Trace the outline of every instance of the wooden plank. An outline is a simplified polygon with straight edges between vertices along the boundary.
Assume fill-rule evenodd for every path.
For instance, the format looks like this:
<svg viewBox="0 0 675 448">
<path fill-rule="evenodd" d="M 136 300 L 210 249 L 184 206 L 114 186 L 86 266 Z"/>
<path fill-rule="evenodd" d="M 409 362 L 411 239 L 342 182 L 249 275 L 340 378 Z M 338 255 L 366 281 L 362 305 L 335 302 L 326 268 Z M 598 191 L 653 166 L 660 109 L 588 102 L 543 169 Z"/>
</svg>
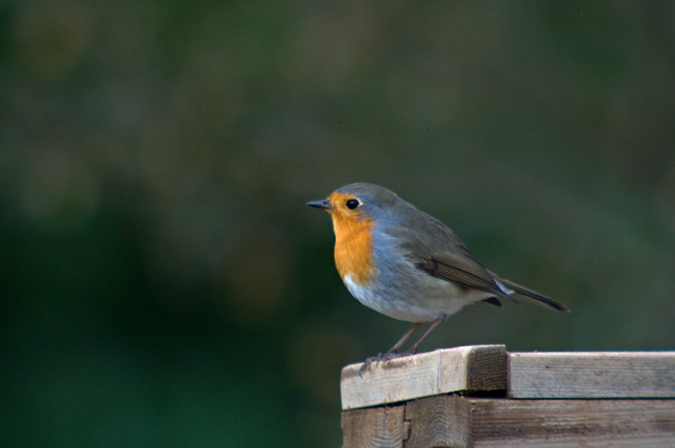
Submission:
<svg viewBox="0 0 675 448">
<path fill-rule="evenodd" d="M 343 448 L 403 448 L 403 440 L 407 438 L 409 427 L 404 420 L 404 405 L 384 406 L 373 408 L 351 410 L 342 412 Z"/>
<path fill-rule="evenodd" d="M 470 406 L 472 446 L 477 448 L 554 447 L 558 448 L 571 447 L 675 447 L 675 400 L 529 400 L 483 399 L 467 397 Z"/>
<path fill-rule="evenodd" d="M 675 352 L 557 352 L 553 353 L 508 353 L 508 393 L 511 398 L 675 398 Z"/>
<path fill-rule="evenodd" d="M 341 378 L 341 394 L 343 410 L 400 402 L 420 397 L 463 391 L 494 391 L 506 389 L 506 351 L 504 345 L 479 345 L 437 350 L 432 352 L 419 354 L 370 365 L 363 373 L 362 377 L 358 374 L 362 364 L 352 364 L 343 368 Z"/>
<path fill-rule="evenodd" d="M 470 427 L 470 410 L 468 402 L 461 395 L 442 395 L 417 399 L 405 404 L 405 419 L 410 425 L 409 439 L 405 441 L 405 448 L 451 447 L 456 448 L 468 448 L 471 442 Z"/>
<path fill-rule="evenodd" d="M 465 396 L 451 394 L 422 398 L 399 405 L 343 411 L 342 424 L 344 435 L 343 448 L 398 447 L 413 448 L 495 448 L 540 447 L 544 448 L 587 447 L 675 447 L 675 400 L 666 399 L 560 400 L 519 400 Z"/>
</svg>

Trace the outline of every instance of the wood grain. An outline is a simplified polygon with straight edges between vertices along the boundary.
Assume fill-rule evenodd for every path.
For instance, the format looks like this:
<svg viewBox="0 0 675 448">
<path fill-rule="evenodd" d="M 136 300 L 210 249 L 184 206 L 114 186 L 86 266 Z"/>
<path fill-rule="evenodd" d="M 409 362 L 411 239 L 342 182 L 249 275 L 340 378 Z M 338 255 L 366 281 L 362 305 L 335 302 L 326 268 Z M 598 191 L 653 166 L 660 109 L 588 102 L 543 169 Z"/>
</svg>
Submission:
<svg viewBox="0 0 675 448">
<path fill-rule="evenodd" d="M 506 389 L 506 351 L 504 345 L 480 345 L 437 350 L 432 352 L 399 358 L 377 364 L 371 364 L 363 373 L 362 377 L 358 374 L 362 364 L 355 364 L 347 366 L 342 370 L 341 381 L 342 410 L 399 402 L 421 397 L 461 391 L 497 391 Z"/>
<path fill-rule="evenodd" d="M 469 447 L 471 438 L 470 429 L 470 411 L 469 402 L 459 395 L 442 395 L 414 400 L 405 404 L 405 418 L 410 424 L 410 435 L 404 446 L 408 448 L 447 447 L 462 448 Z"/>
<path fill-rule="evenodd" d="M 453 394 L 418 399 L 393 407 L 386 406 L 343 411 L 344 448 L 398 447 L 413 448 L 451 447 L 455 448 L 578 447 L 675 447 L 675 400 L 664 399 L 656 400 L 519 400 L 462 396 Z"/>
<path fill-rule="evenodd" d="M 344 447 L 458 448 L 573 447 L 675 447 L 675 352 L 506 353 L 503 346 L 474 346 L 442 350 L 394 360 L 365 370 L 363 379 L 358 374 L 361 364 L 344 367 L 342 375 L 343 408 L 378 405 L 373 407 L 343 411 Z"/>
<path fill-rule="evenodd" d="M 675 352 L 557 352 L 553 353 L 508 353 L 508 393 L 511 398 L 675 398 Z"/>
<path fill-rule="evenodd" d="M 351 410 L 342 412 L 343 448 L 402 448 L 404 439 L 408 436 L 409 425 L 404 420 L 404 405 L 384 406 L 373 408 Z"/>
<path fill-rule="evenodd" d="M 675 447 L 675 400 L 522 400 L 466 398 L 471 410 L 471 433 L 474 447 L 498 447 L 502 448 L 519 447 L 642 447 Z"/>
</svg>

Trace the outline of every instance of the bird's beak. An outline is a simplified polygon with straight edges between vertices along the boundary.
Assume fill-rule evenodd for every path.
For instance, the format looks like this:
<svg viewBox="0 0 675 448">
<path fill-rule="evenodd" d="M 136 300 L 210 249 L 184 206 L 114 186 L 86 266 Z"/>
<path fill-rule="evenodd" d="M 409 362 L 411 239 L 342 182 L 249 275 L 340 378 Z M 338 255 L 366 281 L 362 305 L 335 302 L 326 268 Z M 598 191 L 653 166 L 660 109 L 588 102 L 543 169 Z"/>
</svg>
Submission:
<svg viewBox="0 0 675 448">
<path fill-rule="evenodd" d="M 330 210 L 333 208 L 330 202 L 329 201 L 324 199 L 325 200 L 319 200 L 307 202 L 306 205 L 312 207 L 318 208 L 326 210 Z"/>
</svg>

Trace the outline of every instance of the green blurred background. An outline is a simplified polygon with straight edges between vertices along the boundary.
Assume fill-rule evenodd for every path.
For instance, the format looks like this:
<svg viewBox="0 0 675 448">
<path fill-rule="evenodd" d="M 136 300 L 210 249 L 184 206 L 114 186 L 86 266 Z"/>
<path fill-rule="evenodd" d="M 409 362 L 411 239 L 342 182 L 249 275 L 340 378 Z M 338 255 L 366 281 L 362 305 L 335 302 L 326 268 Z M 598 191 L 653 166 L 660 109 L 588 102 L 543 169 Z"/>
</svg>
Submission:
<svg viewBox="0 0 675 448">
<path fill-rule="evenodd" d="M 527 305 L 473 306 L 452 317 L 432 335 L 423 348 L 503 342 L 509 350 L 661 350 L 675 347 L 675 2 L 431 2 L 99 1 L 1 1 L 0 15 L 0 445 L 6 447 L 339 447 L 339 368 L 386 349 L 409 327 L 357 304 L 342 285 L 332 263 L 333 239 L 329 216 L 303 205 L 348 182 L 367 181 L 382 184 L 452 226 L 478 258 L 492 270 L 570 305 L 572 314 L 560 314 Z"/>
</svg>

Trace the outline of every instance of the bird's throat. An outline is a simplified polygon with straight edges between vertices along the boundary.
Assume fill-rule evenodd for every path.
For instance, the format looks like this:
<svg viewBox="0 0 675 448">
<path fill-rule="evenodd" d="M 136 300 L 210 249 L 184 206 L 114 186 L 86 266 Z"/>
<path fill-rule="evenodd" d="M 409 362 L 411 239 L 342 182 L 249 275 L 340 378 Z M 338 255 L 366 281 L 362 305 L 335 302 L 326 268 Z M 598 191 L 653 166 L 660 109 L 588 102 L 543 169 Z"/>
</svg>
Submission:
<svg viewBox="0 0 675 448">
<path fill-rule="evenodd" d="M 373 246 L 372 239 L 372 230 L 373 224 L 372 220 L 366 220 L 362 221 L 342 218 L 343 217 L 333 215 L 333 223 L 336 240 L 334 255 L 337 269 L 342 279 L 349 275 L 354 283 L 362 286 L 368 283 L 374 273 L 374 267 L 372 259 Z"/>
</svg>

